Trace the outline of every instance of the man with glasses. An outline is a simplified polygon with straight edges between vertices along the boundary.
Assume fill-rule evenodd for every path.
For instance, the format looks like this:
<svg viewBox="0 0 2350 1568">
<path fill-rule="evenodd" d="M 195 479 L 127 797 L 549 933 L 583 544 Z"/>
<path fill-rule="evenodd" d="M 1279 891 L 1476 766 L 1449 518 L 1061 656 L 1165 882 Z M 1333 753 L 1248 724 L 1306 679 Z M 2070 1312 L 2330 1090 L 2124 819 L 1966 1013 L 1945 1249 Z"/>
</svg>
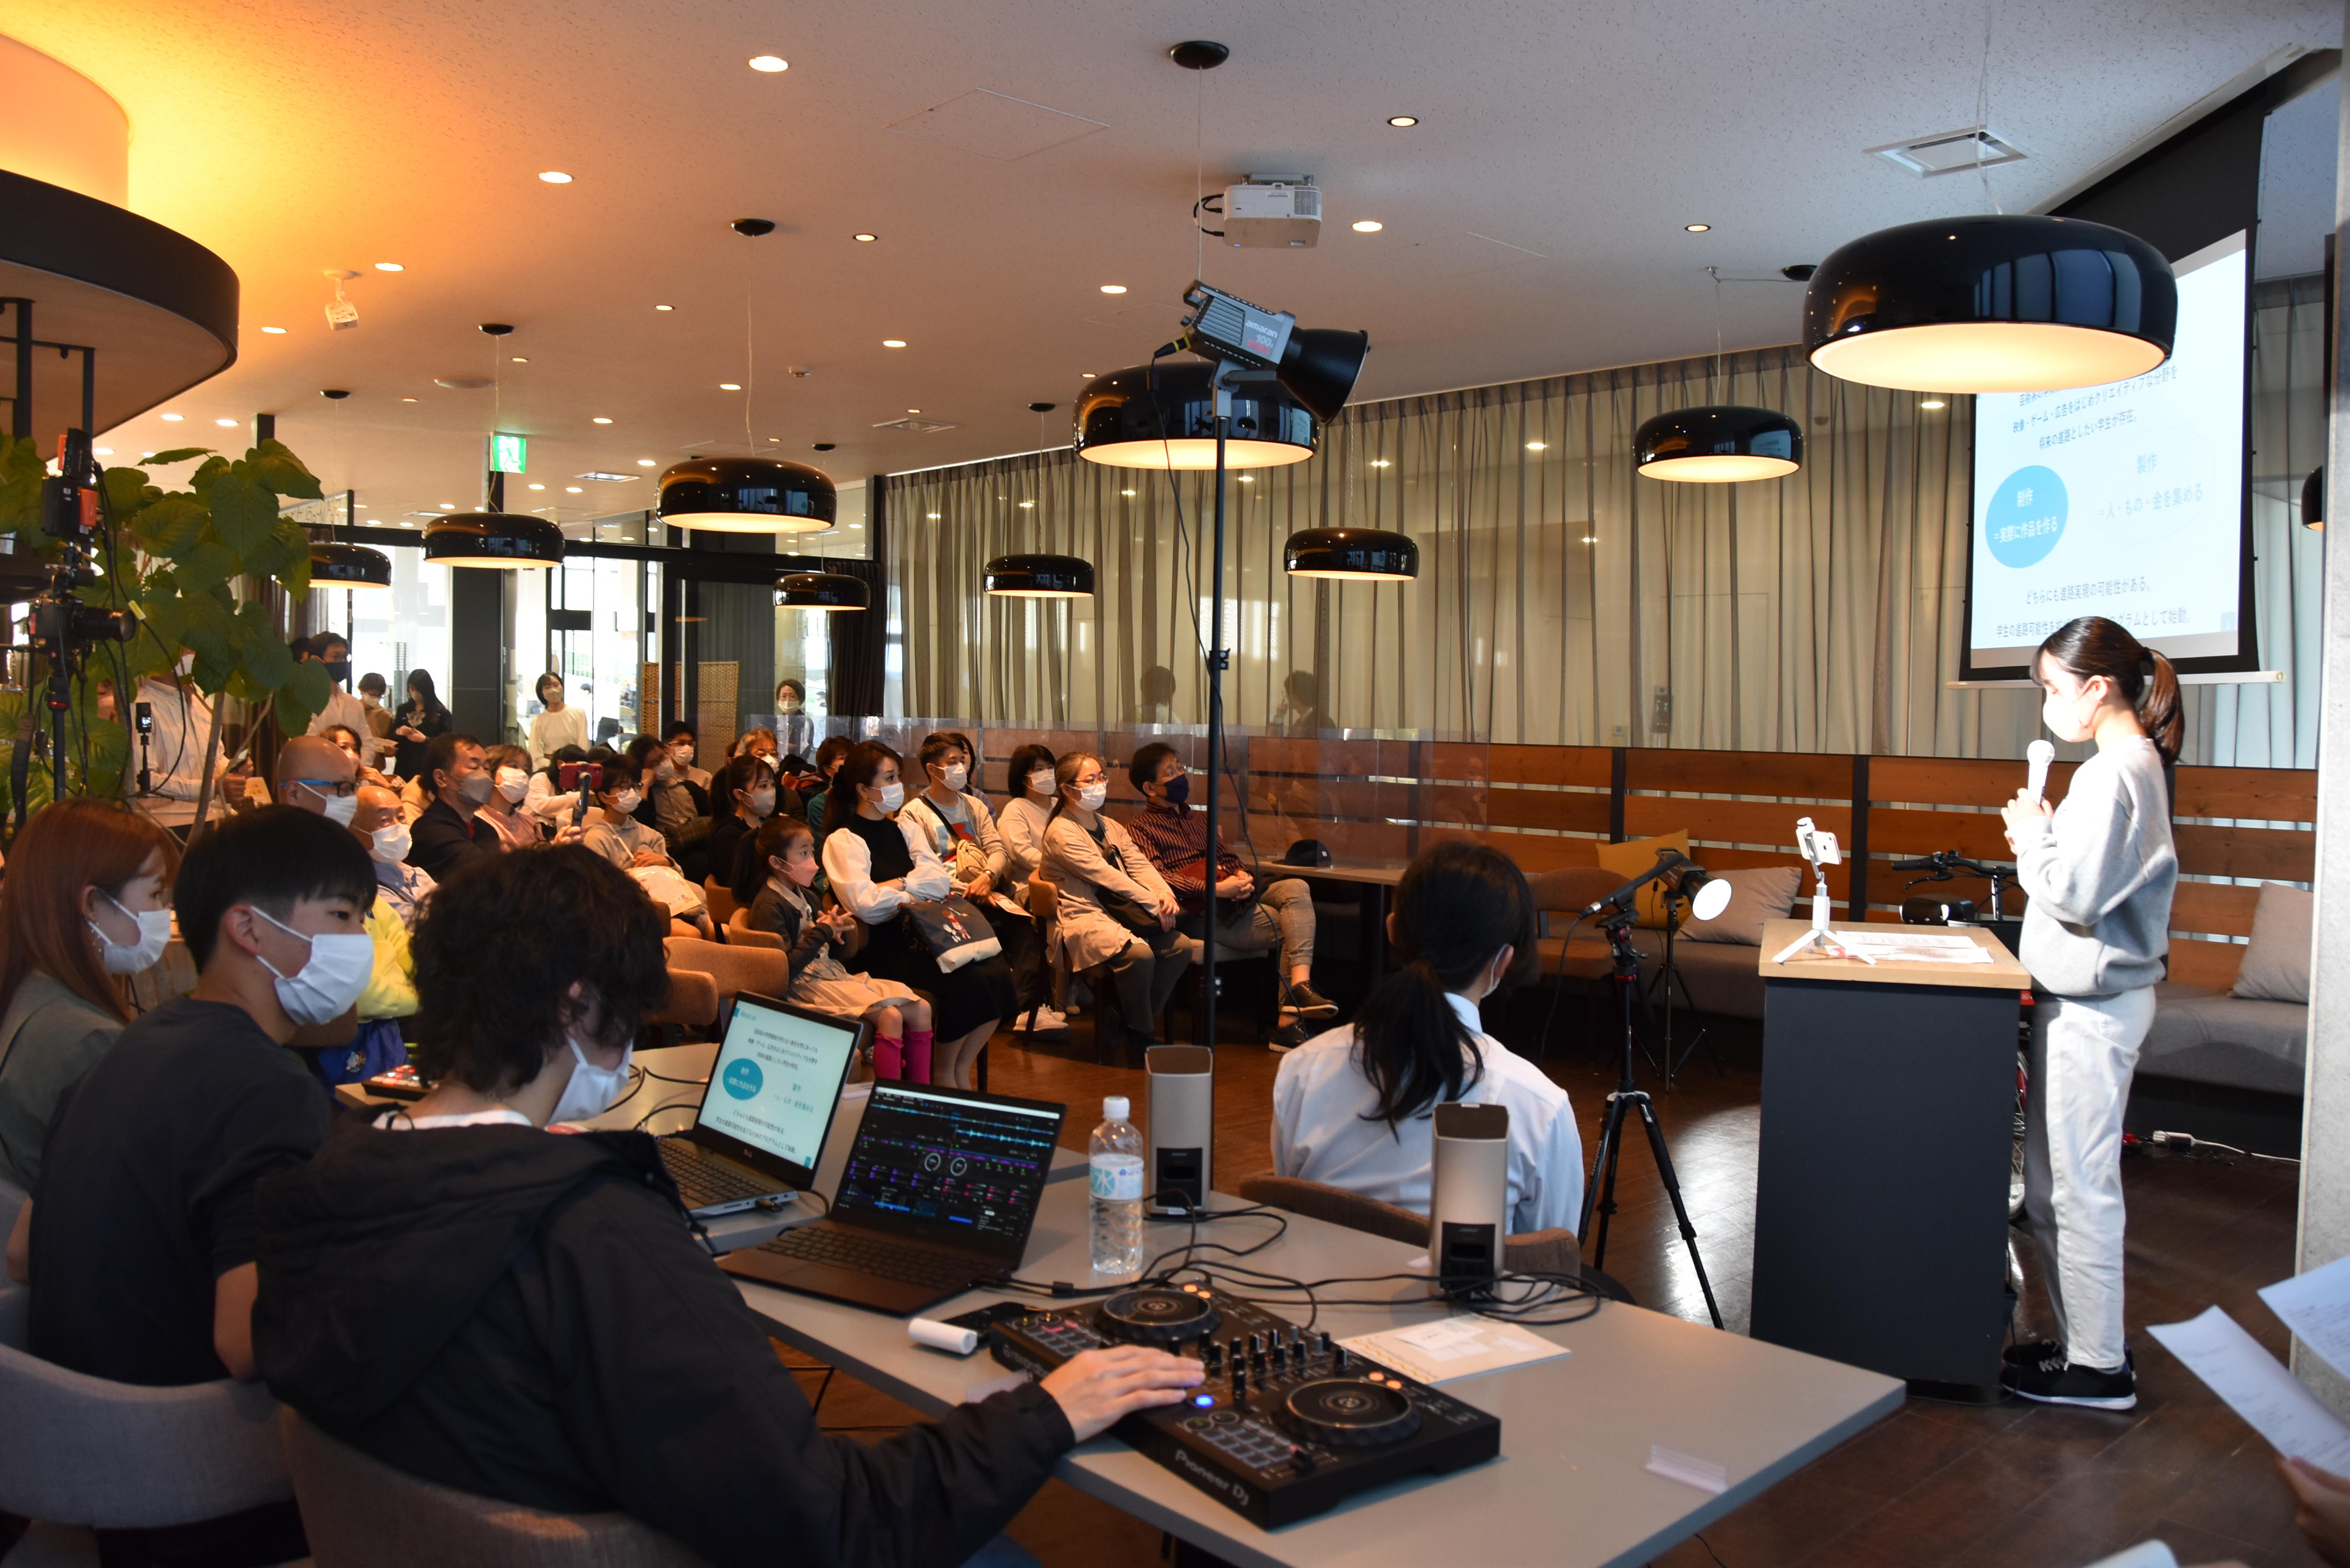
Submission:
<svg viewBox="0 0 2350 1568">
<path fill-rule="evenodd" d="M 484 767 L 485 750 L 480 742 L 470 735 L 452 732 L 433 737 L 428 746 L 421 782 L 431 801 L 413 824 L 407 863 L 421 867 L 437 882 L 443 881 L 472 855 L 497 852 L 497 846 L 477 843 L 473 831 L 473 813 L 488 800 L 494 780 Z"/>
<path fill-rule="evenodd" d="M 345 1042 L 317 1044 L 296 1038 L 321 1081 L 329 1086 L 359 1081 L 406 1063 L 408 1054 L 400 1020 L 412 1016 L 419 1007 L 407 923 L 398 904 L 384 891 L 382 867 L 377 867 L 378 889 L 362 924 L 375 949 L 371 972 L 356 1005 L 356 1031 Z M 279 753 L 276 777 L 280 798 L 288 806 L 323 816 L 344 826 L 375 861 L 380 856 L 378 830 L 398 826 L 396 808 L 387 813 L 381 803 L 391 792 L 356 784 L 356 766 L 348 753 L 322 737 L 305 736 L 289 740 Z M 414 877 L 429 888 L 430 880 L 418 871 Z"/>
</svg>

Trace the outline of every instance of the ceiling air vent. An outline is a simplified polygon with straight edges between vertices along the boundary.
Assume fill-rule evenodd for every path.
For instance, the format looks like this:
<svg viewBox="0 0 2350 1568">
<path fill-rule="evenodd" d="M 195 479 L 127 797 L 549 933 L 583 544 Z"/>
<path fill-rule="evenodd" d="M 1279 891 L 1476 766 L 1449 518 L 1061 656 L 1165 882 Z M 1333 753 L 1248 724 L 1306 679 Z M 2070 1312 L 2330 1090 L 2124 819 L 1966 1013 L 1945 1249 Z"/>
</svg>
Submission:
<svg viewBox="0 0 2350 1568">
<path fill-rule="evenodd" d="M 917 418 L 907 418 L 877 424 L 871 428 L 896 431 L 910 433 L 931 433 L 957 428 L 953 423 Z"/>
<path fill-rule="evenodd" d="M 1908 173 L 1921 178 L 1971 171 L 2025 160 L 2027 154 L 1986 127 L 1970 127 L 1866 149 L 1866 154 L 1879 157 Z"/>
</svg>

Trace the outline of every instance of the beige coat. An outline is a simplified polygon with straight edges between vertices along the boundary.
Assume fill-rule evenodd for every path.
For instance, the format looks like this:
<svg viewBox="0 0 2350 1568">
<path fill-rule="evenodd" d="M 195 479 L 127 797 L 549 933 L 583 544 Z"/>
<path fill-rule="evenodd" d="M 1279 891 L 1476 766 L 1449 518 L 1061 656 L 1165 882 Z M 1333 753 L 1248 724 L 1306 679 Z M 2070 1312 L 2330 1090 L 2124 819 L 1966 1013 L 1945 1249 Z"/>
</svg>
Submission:
<svg viewBox="0 0 2350 1568">
<path fill-rule="evenodd" d="M 1103 909 L 1098 889 L 1108 888 L 1149 906 L 1162 898 L 1172 899 L 1172 891 L 1121 825 L 1106 816 L 1099 818 L 1107 842 L 1126 868 L 1122 871 L 1103 856 L 1090 835 L 1066 814 L 1054 818 L 1045 830 L 1040 876 L 1059 887 L 1057 938 L 1072 969 L 1082 971 L 1110 960 L 1122 951 L 1136 934 Z"/>
</svg>

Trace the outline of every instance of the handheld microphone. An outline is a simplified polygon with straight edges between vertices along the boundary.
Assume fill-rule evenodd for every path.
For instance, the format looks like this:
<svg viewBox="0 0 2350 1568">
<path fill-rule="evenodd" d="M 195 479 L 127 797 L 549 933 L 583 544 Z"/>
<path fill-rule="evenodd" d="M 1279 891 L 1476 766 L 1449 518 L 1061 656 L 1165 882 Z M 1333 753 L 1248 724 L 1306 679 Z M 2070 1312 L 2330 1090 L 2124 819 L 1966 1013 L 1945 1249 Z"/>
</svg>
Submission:
<svg viewBox="0 0 2350 1568">
<path fill-rule="evenodd" d="M 1490 1294 L 1502 1272 L 1503 1243 L 1507 1232 L 1509 1116 L 1503 1106 L 1446 1102 L 1434 1107 L 1430 1250 L 1431 1272 L 1447 1294 Z"/>
<path fill-rule="evenodd" d="M 2044 799 L 2044 787 L 2054 755 L 2054 745 L 2046 739 L 2034 739 L 2027 747 L 2028 769 L 2026 794 L 2031 800 L 2039 801 Z"/>
</svg>

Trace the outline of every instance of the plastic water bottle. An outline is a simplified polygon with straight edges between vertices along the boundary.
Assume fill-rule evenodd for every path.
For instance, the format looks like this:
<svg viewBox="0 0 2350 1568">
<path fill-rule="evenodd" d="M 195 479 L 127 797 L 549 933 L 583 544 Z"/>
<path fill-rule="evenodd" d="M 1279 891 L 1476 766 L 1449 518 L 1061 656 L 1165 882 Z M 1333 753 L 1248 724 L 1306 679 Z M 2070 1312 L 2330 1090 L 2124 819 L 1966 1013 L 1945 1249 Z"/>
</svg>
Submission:
<svg viewBox="0 0 2350 1568">
<path fill-rule="evenodd" d="M 1142 1211 L 1144 1204 L 1144 1145 L 1140 1134 L 1128 1119 L 1130 1105 L 1126 1096 L 1107 1096 L 1103 1103 L 1104 1120 L 1092 1131 L 1089 1146 L 1091 1264 L 1097 1275 L 1121 1279 L 1138 1275 L 1142 1266 Z"/>
</svg>

